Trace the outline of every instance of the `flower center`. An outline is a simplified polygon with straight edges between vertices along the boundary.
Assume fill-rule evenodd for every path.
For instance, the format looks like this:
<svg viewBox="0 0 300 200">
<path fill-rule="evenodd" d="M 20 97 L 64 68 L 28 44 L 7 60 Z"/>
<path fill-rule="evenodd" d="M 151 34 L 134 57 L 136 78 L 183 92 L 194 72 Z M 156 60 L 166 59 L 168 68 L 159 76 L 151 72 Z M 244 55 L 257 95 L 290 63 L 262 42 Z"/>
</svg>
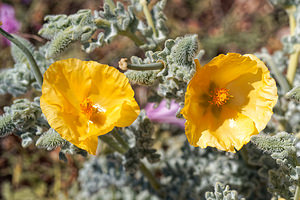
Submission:
<svg viewBox="0 0 300 200">
<path fill-rule="evenodd" d="M 101 123 L 101 121 L 105 120 L 105 114 L 104 114 L 106 110 L 104 108 L 97 104 L 94 104 L 89 98 L 85 98 L 80 104 L 80 108 L 82 112 L 86 115 L 90 122 L 94 122 Z"/>
<path fill-rule="evenodd" d="M 229 94 L 229 89 L 223 88 L 218 88 L 214 89 L 214 91 L 211 91 L 209 96 L 211 97 L 211 100 L 209 101 L 208 102 L 213 105 L 217 105 L 218 107 L 225 104 L 229 99 L 229 98 L 233 97 L 233 96 Z"/>
</svg>

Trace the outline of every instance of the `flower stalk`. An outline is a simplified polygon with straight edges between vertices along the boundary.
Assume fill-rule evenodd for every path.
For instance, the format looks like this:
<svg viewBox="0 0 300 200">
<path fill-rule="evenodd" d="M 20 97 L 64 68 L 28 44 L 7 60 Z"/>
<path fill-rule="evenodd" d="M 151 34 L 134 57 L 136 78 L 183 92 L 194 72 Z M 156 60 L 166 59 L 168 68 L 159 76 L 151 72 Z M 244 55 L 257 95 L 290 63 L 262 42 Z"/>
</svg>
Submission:
<svg viewBox="0 0 300 200">
<path fill-rule="evenodd" d="M 144 45 L 144 42 L 133 33 L 131 31 L 127 30 L 121 31 L 123 30 L 118 30 L 118 34 L 125 36 L 132 40 L 137 46 L 141 46 Z M 100 28 L 104 26 L 105 27 L 110 27 L 111 25 L 112 24 L 108 21 L 104 19 L 98 18 L 99 19 L 95 19 L 95 24 Z"/>
<path fill-rule="evenodd" d="M 20 49 L 25 55 L 29 62 L 31 67 L 30 68 L 32 72 L 33 73 L 35 78 L 41 88 L 43 81 L 43 77 L 41 72 L 34 58 L 28 49 L 18 40 L 13 36 L 1 28 L 0 29 L 0 34 L 1 34 L 6 38 L 16 45 L 16 46 L 20 48 Z"/>
<path fill-rule="evenodd" d="M 288 68 L 287 71 L 287 75 L 286 75 L 289 82 L 292 86 L 295 76 L 298 65 L 298 62 L 300 53 L 300 49 L 299 48 L 295 48 L 295 52 L 290 55 Z M 289 18 L 290 30 L 290 34 L 293 35 L 294 35 L 296 26 L 296 20 L 294 15 L 296 11 L 296 7 L 294 6 L 287 8 L 286 10 L 288 14 Z"/>
<path fill-rule="evenodd" d="M 140 0 L 140 4 L 142 5 L 144 14 L 146 18 L 148 25 L 151 26 L 153 32 L 156 37 L 158 36 L 157 33 L 157 32 L 154 25 L 151 14 L 148 8 L 147 1 L 145 0 Z"/>
<path fill-rule="evenodd" d="M 141 71 L 150 70 L 159 70 L 163 68 L 164 66 L 162 62 L 157 62 L 157 63 L 141 64 L 129 64 L 128 62 L 127 67 L 127 68 L 131 70 Z"/>
<path fill-rule="evenodd" d="M 111 147 L 114 150 L 122 154 L 124 154 L 127 150 L 122 147 L 118 145 L 118 143 L 113 140 L 110 136 L 105 135 L 101 135 L 100 137 L 99 135 L 100 140 L 101 140 Z"/>
<path fill-rule="evenodd" d="M 129 31 L 119 31 L 119 34 L 125 36 L 129 38 L 138 46 L 141 46 L 145 43 L 139 39 L 136 35 Z"/>
</svg>

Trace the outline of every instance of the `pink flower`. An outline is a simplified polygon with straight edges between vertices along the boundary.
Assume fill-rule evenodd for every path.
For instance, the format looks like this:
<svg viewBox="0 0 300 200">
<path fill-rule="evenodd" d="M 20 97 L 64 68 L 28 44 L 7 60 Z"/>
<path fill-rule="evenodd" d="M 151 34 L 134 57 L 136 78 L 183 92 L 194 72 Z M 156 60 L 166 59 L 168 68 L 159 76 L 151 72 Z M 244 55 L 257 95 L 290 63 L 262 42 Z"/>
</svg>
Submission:
<svg viewBox="0 0 300 200">
<path fill-rule="evenodd" d="M 9 33 L 16 33 L 20 28 L 20 23 L 16 20 L 15 16 L 15 12 L 13 7 L 7 4 L 3 3 L 1 3 L 0 6 L 0 20 L 2 23 L 1 28 L 8 32 Z M 4 45 L 10 45 L 10 43 L 6 38 L 2 37 L 1 38 L 1 44 Z"/>
<path fill-rule="evenodd" d="M 184 125 L 185 121 L 184 119 L 177 118 L 176 115 L 177 112 L 180 107 L 176 102 L 172 100 L 170 104 L 170 108 L 168 110 L 166 100 L 164 100 L 156 107 L 158 108 L 154 108 L 155 104 L 156 103 L 148 103 L 145 108 L 146 114 L 151 121 L 161 123 L 167 123 L 176 125 L 181 128 L 184 129 Z"/>
</svg>

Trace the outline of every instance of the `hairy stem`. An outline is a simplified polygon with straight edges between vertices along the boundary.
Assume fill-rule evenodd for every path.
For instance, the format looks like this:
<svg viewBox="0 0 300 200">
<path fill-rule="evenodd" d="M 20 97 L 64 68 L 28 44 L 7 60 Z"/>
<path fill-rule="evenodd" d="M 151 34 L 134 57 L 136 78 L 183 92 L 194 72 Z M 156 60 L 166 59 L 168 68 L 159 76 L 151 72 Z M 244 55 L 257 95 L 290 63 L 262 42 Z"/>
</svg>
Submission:
<svg viewBox="0 0 300 200">
<path fill-rule="evenodd" d="M 154 25 L 151 14 L 148 8 L 147 1 L 145 0 L 140 0 L 140 3 L 143 7 L 143 11 L 147 21 L 148 25 L 151 26 L 153 32 L 156 37 L 158 36 L 157 33 L 157 32 Z"/>
<path fill-rule="evenodd" d="M 100 139 L 107 144 L 114 150 L 122 154 L 126 153 L 127 150 L 122 147 L 109 136 L 105 135 L 101 135 L 100 137 L 99 135 L 99 139 Z"/>
<path fill-rule="evenodd" d="M 40 86 L 40 87 L 42 86 L 43 78 L 40 70 L 34 58 L 28 49 L 18 40 L 10 34 L 5 31 L 1 28 L 0 29 L 0 34 L 1 34 L 6 38 L 16 45 L 16 46 L 20 48 L 20 50 L 24 53 L 30 64 L 32 73 L 33 73 L 36 80 Z"/>
<path fill-rule="evenodd" d="M 287 71 L 287 75 L 286 75 L 289 82 L 292 86 L 295 76 L 298 65 L 298 61 L 300 53 L 300 52 L 299 48 L 296 48 L 294 53 L 291 54 L 289 59 L 289 63 Z M 290 32 L 291 35 L 294 35 L 296 26 L 296 20 L 294 15 L 297 7 L 293 6 L 286 9 L 286 10 L 289 16 Z"/>
<path fill-rule="evenodd" d="M 136 35 L 129 31 L 119 31 L 119 34 L 125 36 L 126 36 L 132 40 L 137 46 L 141 46 L 145 43 L 139 39 Z"/>
<path fill-rule="evenodd" d="M 127 64 L 127 68 L 131 70 L 141 71 L 150 70 L 159 70 L 163 68 L 164 67 L 163 63 L 159 62 L 155 63 L 143 64 Z"/>
</svg>

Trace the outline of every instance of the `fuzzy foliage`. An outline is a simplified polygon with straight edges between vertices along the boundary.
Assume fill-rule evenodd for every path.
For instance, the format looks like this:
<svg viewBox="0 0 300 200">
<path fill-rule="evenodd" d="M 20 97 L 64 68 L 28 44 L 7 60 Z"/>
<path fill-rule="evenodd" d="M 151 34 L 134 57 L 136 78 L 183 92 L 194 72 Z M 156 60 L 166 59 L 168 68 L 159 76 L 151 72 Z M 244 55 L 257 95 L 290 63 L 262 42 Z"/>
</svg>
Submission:
<svg viewBox="0 0 300 200">
<path fill-rule="evenodd" d="M 13 121 L 13 117 L 9 114 L 5 114 L 0 117 L 0 137 L 4 137 L 10 134 L 15 131 L 15 126 Z"/>
<path fill-rule="evenodd" d="M 47 21 L 40 30 L 39 33 L 42 37 L 49 39 L 51 41 L 45 56 L 49 59 L 55 56 L 63 51 L 73 42 L 78 40 L 82 42 L 82 43 L 86 43 L 92 36 L 96 29 L 96 27 L 94 23 L 94 19 L 91 10 L 79 10 L 78 12 L 69 16 L 63 15 L 50 15 L 45 17 L 45 21 Z"/>
<path fill-rule="evenodd" d="M 130 146 L 129 150 L 125 153 L 125 169 L 132 173 L 136 172 L 140 164 L 140 159 L 145 158 L 151 163 L 155 163 L 159 161 L 160 160 L 160 156 L 153 147 L 152 147 L 154 143 L 154 139 L 152 139 L 152 135 L 154 131 L 154 129 L 153 125 L 150 120 L 146 115 L 144 111 L 142 111 L 136 120 L 132 125 L 125 129 L 125 133 L 128 137 Z"/>
<path fill-rule="evenodd" d="M 144 71 L 127 70 L 129 71 L 125 72 L 126 77 L 133 83 L 140 85 L 150 86 L 154 84 L 157 78 L 156 76 L 157 74 L 157 70 L 150 70 L 143 72 Z"/>
<path fill-rule="evenodd" d="M 291 134 L 285 132 L 281 132 L 273 136 L 265 135 L 257 135 L 252 137 L 251 141 L 256 144 L 258 148 L 270 154 L 271 157 L 275 160 L 279 167 L 268 170 L 269 180 L 270 185 L 268 189 L 271 193 L 275 195 L 279 195 L 286 199 L 291 199 L 295 192 L 295 186 L 297 185 L 299 178 L 298 172 L 299 172 L 297 165 L 298 165 L 298 161 L 296 151 L 295 142 L 296 138 Z"/>
<path fill-rule="evenodd" d="M 84 167 L 79 171 L 79 176 L 78 180 L 81 186 L 81 190 L 75 199 L 81 200 L 85 199 L 98 200 L 112 199 L 129 200 L 158 200 L 159 198 L 152 194 L 148 191 L 149 185 L 142 177 L 138 177 L 128 176 L 122 163 L 122 159 L 116 155 L 108 155 L 110 156 L 92 157 L 84 163 Z"/>
<path fill-rule="evenodd" d="M 293 100 L 297 103 L 300 103 L 300 86 L 296 86 L 298 87 L 295 87 L 290 91 L 286 94 L 287 97 Z"/>
<path fill-rule="evenodd" d="M 7 126 L 13 128 L 9 131 L 19 136 L 22 140 L 22 146 L 25 147 L 29 146 L 33 141 L 33 137 L 40 134 L 42 129 L 46 124 L 47 127 L 47 125 L 41 117 L 41 111 L 39 105 L 39 98 L 36 98 L 34 102 L 30 102 L 29 100 L 25 99 L 21 99 L 15 100 L 11 106 L 9 107 L 4 107 L 5 115 L 4 114 L 4 119 L 8 117 L 9 115 L 11 118 L 11 122 L 10 123 L 14 125 L 12 126 Z M 2 119 L 3 121 L 3 116 Z"/>
<path fill-rule="evenodd" d="M 257 174 L 256 169 L 248 166 L 240 157 L 229 156 L 219 152 L 214 151 L 210 148 L 203 149 L 191 147 L 188 143 L 186 143 L 181 149 L 182 155 L 179 157 L 175 155 L 170 155 L 162 172 L 162 176 L 161 180 L 164 184 L 164 190 L 167 191 L 168 199 L 177 199 L 179 196 L 183 199 L 191 199 L 196 200 L 205 199 L 205 193 L 212 190 L 216 182 L 221 182 L 238 191 L 240 195 L 249 199 L 267 199 L 271 196 L 267 192 L 263 182 Z"/>
<path fill-rule="evenodd" d="M 18 63 L 16 64 L 15 64 L 14 68 L 10 68 L 2 70 L 0 73 L 0 94 L 4 94 L 8 93 L 13 95 L 15 97 L 19 96 L 25 93 L 30 89 L 33 77 L 27 65 L 22 63 Z"/>
<path fill-rule="evenodd" d="M 286 7 L 288 7 L 294 5 L 300 4 L 300 1 L 298 0 L 270 0 L 271 3 L 277 6 Z"/>
<path fill-rule="evenodd" d="M 137 1 L 131 1 L 131 4 L 127 6 L 127 10 L 122 2 L 117 2 L 116 4 L 112 1 L 105 1 L 103 7 L 103 11 L 97 11 L 94 13 L 95 23 L 98 29 L 104 30 L 99 33 L 96 39 L 92 39 L 92 42 L 85 43 L 83 47 L 86 52 L 90 52 L 94 50 L 94 49 L 112 41 L 117 35 L 123 35 L 128 37 L 132 39 L 135 43 L 137 45 L 143 49 L 154 49 L 162 42 L 166 39 L 166 35 L 168 32 L 167 28 L 165 24 L 166 18 L 163 12 L 165 5 L 166 1 L 162 0 L 157 2 L 153 7 L 151 12 L 151 16 L 154 24 L 155 29 L 158 33 L 154 33 L 151 26 L 144 23 L 142 19 L 137 19 L 136 12 L 141 12 L 141 4 Z M 142 35 L 144 40 L 142 40 L 136 36 L 138 31 Z"/>
<path fill-rule="evenodd" d="M 49 151 L 54 149 L 60 146 L 62 146 L 66 144 L 66 140 L 63 139 L 54 129 L 50 128 L 50 129 L 42 134 L 36 142 L 36 146 L 40 148 L 43 148 L 49 150 Z"/>
<path fill-rule="evenodd" d="M 128 78 L 134 82 L 145 84 L 139 80 L 143 79 L 147 81 L 144 82 L 153 84 L 158 79 L 158 87 L 157 94 L 162 97 L 168 100 L 174 99 L 178 102 L 183 102 L 187 84 L 194 74 L 196 69 L 194 61 L 195 57 L 197 57 L 198 47 L 198 42 L 197 35 L 188 35 L 184 37 L 179 37 L 174 40 L 169 39 L 165 42 L 165 46 L 163 50 L 154 52 L 149 51 L 145 54 L 146 58 L 142 59 L 135 56 L 131 57 L 131 62 L 135 64 L 142 64 L 158 62 L 163 62 L 166 66 L 161 70 L 153 70 L 150 72 L 133 72 L 129 69 L 126 73 Z M 199 51 L 199 57 L 203 56 L 203 51 Z"/>
<path fill-rule="evenodd" d="M 217 182 L 215 185 L 214 190 L 214 192 L 206 192 L 205 195 L 206 200 L 236 200 L 240 199 L 238 196 L 237 192 L 233 190 L 230 190 L 230 188 L 227 184 L 225 187 L 222 183 Z M 241 200 L 246 200 L 243 198 L 241 198 Z"/>
<path fill-rule="evenodd" d="M 280 6 L 286 9 L 286 11 L 295 17 L 296 25 L 294 28 L 294 33 L 293 33 L 282 38 L 283 47 L 283 51 L 286 53 L 290 54 L 300 50 L 300 22 L 300 1 L 298 0 L 286 0 L 280 3 L 281 4 Z"/>
<path fill-rule="evenodd" d="M 50 128 L 46 120 L 43 116 L 40 108 L 39 97 L 36 97 L 32 103 L 27 99 L 19 99 L 15 100 L 11 106 L 4 107 L 4 114 L 0 118 L 0 136 L 2 137 L 12 133 L 20 137 L 22 141 L 22 146 L 27 147 L 33 143 L 38 147 L 44 149 L 51 150 L 57 147 L 61 147 L 60 156 L 61 160 L 66 160 L 65 153 L 72 154 L 80 154 L 86 157 L 87 153 L 83 150 L 78 148 L 60 137 L 60 135 Z"/>
<path fill-rule="evenodd" d="M 11 53 L 15 62 L 14 68 L 9 68 L 5 69 L 0 72 L 0 94 L 4 94 L 7 93 L 11 94 L 15 97 L 17 97 L 24 94 L 33 87 L 36 89 L 40 90 L 40 86 L 39 86 L 31 72 L 29 63 L 26 57 L 22 51 L 16 46 L 12 45 L 11 49 Z M 26 46 L 36 61 L 42 73 L 44 72 L 53 61 L 52 59 L 46 60 L 44 54 L 45 56 L 45 51 L 49 46 L 47 44 L 43 46 L 36 50 L 34 46 L 28 41 L 18 36 L 14 36 L 25 46 Z"/>
</svg>

